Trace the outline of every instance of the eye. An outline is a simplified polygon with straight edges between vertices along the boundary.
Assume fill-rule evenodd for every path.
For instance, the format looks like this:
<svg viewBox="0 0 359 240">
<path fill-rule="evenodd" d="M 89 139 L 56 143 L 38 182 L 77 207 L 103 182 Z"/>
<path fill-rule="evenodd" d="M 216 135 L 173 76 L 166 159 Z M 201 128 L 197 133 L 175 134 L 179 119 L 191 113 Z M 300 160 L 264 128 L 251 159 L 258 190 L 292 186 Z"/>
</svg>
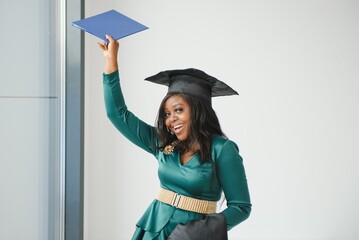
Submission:
<svg viewBox="0 0 359 240">
<path fill-rule="evenodd" d="M 183 112 L 183 108 L 179 107 L 180 108 L 176 108 L 175 111 L 175 112 L 179 113 Z"/>
<path fill-rule="evenodd" d="M 167 119 L 170 115 L 170 113 L 169 112 L 165 112 L 164 114 L 164 118 Z"/>
</svg>

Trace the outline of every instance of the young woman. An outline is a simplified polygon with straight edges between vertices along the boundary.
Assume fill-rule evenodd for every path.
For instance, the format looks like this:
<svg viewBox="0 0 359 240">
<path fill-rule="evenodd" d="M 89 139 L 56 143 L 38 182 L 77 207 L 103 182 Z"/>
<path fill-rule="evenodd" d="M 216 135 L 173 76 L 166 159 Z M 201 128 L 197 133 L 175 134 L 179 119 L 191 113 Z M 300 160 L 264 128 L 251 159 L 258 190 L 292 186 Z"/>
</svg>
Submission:
<svg viewBox="0 0 359 240">
<path fill-rule="evenodd" d="M 105 105 L 108 117 L 119 131 L 127 138 L 139 147 L 152 154 L 158 161 L 159 175 L 161 190 L 157 197 L 150 205 L 138 223 L 132 239 L 227 239 L 227 231 L 247 219 L 251 211 L 251 206 L 244 165 L 237 146 L 233 141 L 226 138 L 222 131 L 217 117 L 211 105 L 211 97 L 238 94 L 223 82 L 203 72 L 194 68 L 164 71 L 145 79 L 152 82 L 165 85 L 170 87 L 159 108 L 156 126 L 150 126 L 139 119 L 127 109 L 120 86 L 117 57 L 119 45 L 111 36 L 106 36 L 110 43 L 98 44 L 104 54 L 105 60 L 105 68 L 103 76 Z M 216 203 L 221 197 L 222 191 L 227 201 L 227 208 L 221 212 L 216 212 Z"/>
</svg>

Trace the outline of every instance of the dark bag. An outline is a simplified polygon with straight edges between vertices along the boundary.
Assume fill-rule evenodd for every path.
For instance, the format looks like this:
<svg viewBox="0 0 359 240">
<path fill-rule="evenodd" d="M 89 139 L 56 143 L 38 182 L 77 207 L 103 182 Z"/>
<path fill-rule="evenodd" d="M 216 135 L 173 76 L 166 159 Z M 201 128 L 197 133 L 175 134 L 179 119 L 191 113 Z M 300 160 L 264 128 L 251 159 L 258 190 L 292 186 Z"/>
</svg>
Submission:
<svg viewBox="0 0 359 240">
<path fill-rule="evenodd" d="M 184 225 L 182 224 L 178 224 L 169 237 L 168 240 L 228 240 L 226 219 L 225 219 L 224 215 L 220 214 L 208 214 L 203 219 L 199 220 L 195 220 L 191 221 Z"/>
</svg>

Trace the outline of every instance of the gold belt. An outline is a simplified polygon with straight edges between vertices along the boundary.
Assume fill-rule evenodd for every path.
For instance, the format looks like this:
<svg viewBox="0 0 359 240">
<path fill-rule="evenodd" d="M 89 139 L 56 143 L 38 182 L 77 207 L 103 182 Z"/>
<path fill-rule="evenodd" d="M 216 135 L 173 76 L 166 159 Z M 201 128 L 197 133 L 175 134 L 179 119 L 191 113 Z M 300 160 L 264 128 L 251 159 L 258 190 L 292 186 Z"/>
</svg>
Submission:
<svg viewBox="0 0 359 240">
<path fill-rule="evenodd" d="M 193 198 L 176 193 L 172 191 L 161 188 L 159 193 L 157 197 L 157 200 L 183 210 L 199 213 L 203 214 L 207 214 L 216 213 L 216 209 L 217 203 L 214 201 L 201 200 L 199 199 Z"/>
</svg>

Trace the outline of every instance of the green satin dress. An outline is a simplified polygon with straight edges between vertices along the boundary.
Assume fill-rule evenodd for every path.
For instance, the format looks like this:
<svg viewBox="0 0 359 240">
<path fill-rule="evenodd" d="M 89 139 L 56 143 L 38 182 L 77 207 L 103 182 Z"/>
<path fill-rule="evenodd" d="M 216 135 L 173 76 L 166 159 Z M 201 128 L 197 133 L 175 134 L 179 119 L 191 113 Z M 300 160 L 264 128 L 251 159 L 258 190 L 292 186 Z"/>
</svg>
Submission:
<svg viewBox="0 0 359 240">
<path fill-rule="evenodd" d="M 227 224 L 227 229 L 229 230 L 249 217 L 251 206 L 245 171 L 242 160 L 237 145 L 232 141 L 220 136 L 213 136 L 212 147 L 212 154 L 213 163 L 200 164 L 198 154 L 185 164 L 181 166 L 180 159 L 180 154 L 175 151 L 170 155 L 166 155 L 161 151 L 154 147 L 159 145 L 158 140 L 156 137 L 155 128 L 142 121 L 127 109 L 120 85 L 118 70 L 110 74 L 103 74 L 104 94 L 106 111 L 109 118 L 116 128 L 128 139 L 139 147 L 153 155 L 158 160 L 158 174 L 160 181 L 161 187 L 181 194 L 199 199 L 214 201 L 219 201 L 223 190 L 227 203 L 227 208 L 221 212 L 225 217 Z M 184 224 L 191 220 L 201 219 L 204 215 L 179 209 L 161 202 L 155 199 L 150 205 L 136 225 L 136 229 L 132 239 L 137 240 L 151 240 L 149 239 L 166 240 L 178 223 Z"/>
</svg>

